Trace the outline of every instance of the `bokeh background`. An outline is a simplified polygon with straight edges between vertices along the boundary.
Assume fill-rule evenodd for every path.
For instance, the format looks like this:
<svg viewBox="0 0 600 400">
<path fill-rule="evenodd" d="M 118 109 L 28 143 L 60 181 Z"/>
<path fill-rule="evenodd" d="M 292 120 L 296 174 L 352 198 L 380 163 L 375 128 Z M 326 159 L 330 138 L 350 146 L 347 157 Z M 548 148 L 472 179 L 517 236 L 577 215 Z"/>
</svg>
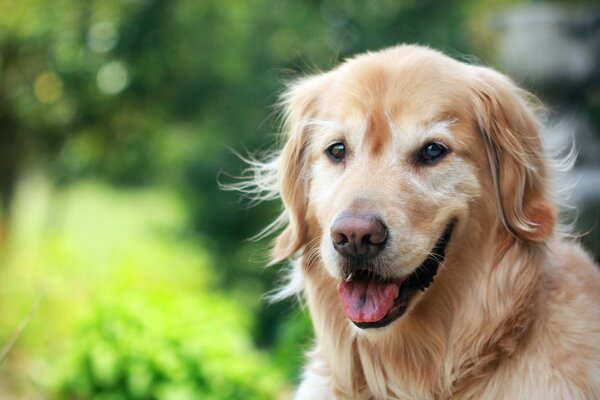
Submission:
<svg viewBox="0 0 600 400">
<path fill-rule="evenodd" d="M 312 71 L 328 69 L 350 54 L 406 42 L 430 45 L 460 59 L 494 66 L 546 101 L 549 111 L 545 136 L 549 148 L 560 153 L 575 140 L 581 156 L 565 183 L 571 186 L 584 244 L 599 258 L 600 158 L 600 9 L 590 3 L 575 1 L 551 2 L 508 0 L 420 1 L 412 0 L 84 0 L 0 0 L 0 399 L 287 399 L 297 381 L 302 353 L 311 343 L 311 326 L 305 314 L 292 300 L 269 305 L 261 296 L 278 285 L 278 267 L 264 269 L 268 241 L 246 241 L 276 217 L 280 204 L 265 204 L 249 209 L 237 194 L 220 190 L 217 181 L 232 181 L 244 168 L 235 152 L 261 154 L 276 145 L 279 126 L 275 104 L 287 81 Z"/>
</svg>

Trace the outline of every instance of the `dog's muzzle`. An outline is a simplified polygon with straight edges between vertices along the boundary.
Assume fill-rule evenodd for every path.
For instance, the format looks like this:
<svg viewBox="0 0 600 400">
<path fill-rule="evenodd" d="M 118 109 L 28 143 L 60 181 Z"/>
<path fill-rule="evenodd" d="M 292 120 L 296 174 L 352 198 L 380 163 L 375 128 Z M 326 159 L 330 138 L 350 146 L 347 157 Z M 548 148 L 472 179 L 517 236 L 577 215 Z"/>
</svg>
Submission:
<svg viewBox="0 0 600 400">
<path fill-rule="evenodd" d="M 439 267 L 444 261 L 447 247 L 455 225 L 454 221 L 447 224 L 445 228 L 426 258 L 412 273 L 401 277 L 387 278 L 378 273 L 377 269 L 368 263 L 361 267 L 351 267 L 344 273 L 344 277 L 337 287 L 339 296 L 346 315 L 355 325 L 361 328 L 376 328 L 386 326 L 404 314 L 408 308 L 409 303 L 414 294 L 420 290 L 424 290 L 432 284 Z"/>
</svg>

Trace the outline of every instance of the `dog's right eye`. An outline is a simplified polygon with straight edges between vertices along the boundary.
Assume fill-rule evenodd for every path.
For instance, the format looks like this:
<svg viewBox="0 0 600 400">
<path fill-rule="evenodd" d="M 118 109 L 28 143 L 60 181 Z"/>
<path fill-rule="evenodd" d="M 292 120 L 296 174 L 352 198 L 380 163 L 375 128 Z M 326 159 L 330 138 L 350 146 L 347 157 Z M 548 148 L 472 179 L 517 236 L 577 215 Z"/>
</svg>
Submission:
<svg viewBox="0 0 600 400">
<path fill-rule="evenodd" d="M 327 153 L 328 155 L 333 161 L 338 162 L 342 161 L 345 157 L 346 149 L 344 144 L 339 142 L 331 145 L 327 148 Z"/>
<path fill-rule="evenodd" d="M 424 164 L 429 165 L 434 164 L 443 158 L 448 152 L 447 147 L 441 144 L 434 142 L 427 144 L 423 147 L 419 156 L 419 161 Z"/>
</svg>

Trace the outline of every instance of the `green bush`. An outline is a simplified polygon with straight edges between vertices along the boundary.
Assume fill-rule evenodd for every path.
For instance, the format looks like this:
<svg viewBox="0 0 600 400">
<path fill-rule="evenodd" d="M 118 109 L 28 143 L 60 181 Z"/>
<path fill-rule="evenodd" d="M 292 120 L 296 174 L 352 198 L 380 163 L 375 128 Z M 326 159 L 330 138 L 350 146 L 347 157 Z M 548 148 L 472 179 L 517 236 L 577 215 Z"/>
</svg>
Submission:
<svg viewBox="0 0 600 400">
<path fill-rule="evenodd" d="M 143 297 L 124 294 L 98 305 L 93 317 L 76 332 L 59 362 L 51 384 L 56 398 L 100 399 L 274 399 L 282 387 L 282 380 L 263 355 L 254 350 L 248 333 L 248 317 L 241 308 L 218 294 L 179 294 L 171 297 L 166 290 L 162 293 L 145 293 Z"/>
</svg>

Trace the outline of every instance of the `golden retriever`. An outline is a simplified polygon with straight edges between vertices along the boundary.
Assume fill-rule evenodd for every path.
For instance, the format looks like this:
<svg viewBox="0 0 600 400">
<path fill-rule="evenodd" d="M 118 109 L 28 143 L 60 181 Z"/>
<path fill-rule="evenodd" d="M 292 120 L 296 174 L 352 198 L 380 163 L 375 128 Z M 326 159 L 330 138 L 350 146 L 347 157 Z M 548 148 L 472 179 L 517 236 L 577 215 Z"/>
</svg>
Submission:
<svg viewBox="0 0 600 400">
<path fill-rule="evenodd" d="M 292 277 L 283 295 L 300 290 L 308 303 L 316 339 L 295 398 L 300 399 L 600 399 L 600 273 L 590 257 L 558 227 L 557 187 L 553 187 L 553 164 L 544 153 L 530 95 L 493 69 L 462 63 L 433 50 L 419 46 L 403 45 L 351 58 L 333 70 L 295 81 L 285 93 L 282 102 L 285 112 L 285 146 L 269 163 L 254 163 L 255 180 L 241 189 L 262 193 L 266 199 L 278 191 L 285 207 L 272 253 L 273 263 L 294 257 Z"/>
</svg>

